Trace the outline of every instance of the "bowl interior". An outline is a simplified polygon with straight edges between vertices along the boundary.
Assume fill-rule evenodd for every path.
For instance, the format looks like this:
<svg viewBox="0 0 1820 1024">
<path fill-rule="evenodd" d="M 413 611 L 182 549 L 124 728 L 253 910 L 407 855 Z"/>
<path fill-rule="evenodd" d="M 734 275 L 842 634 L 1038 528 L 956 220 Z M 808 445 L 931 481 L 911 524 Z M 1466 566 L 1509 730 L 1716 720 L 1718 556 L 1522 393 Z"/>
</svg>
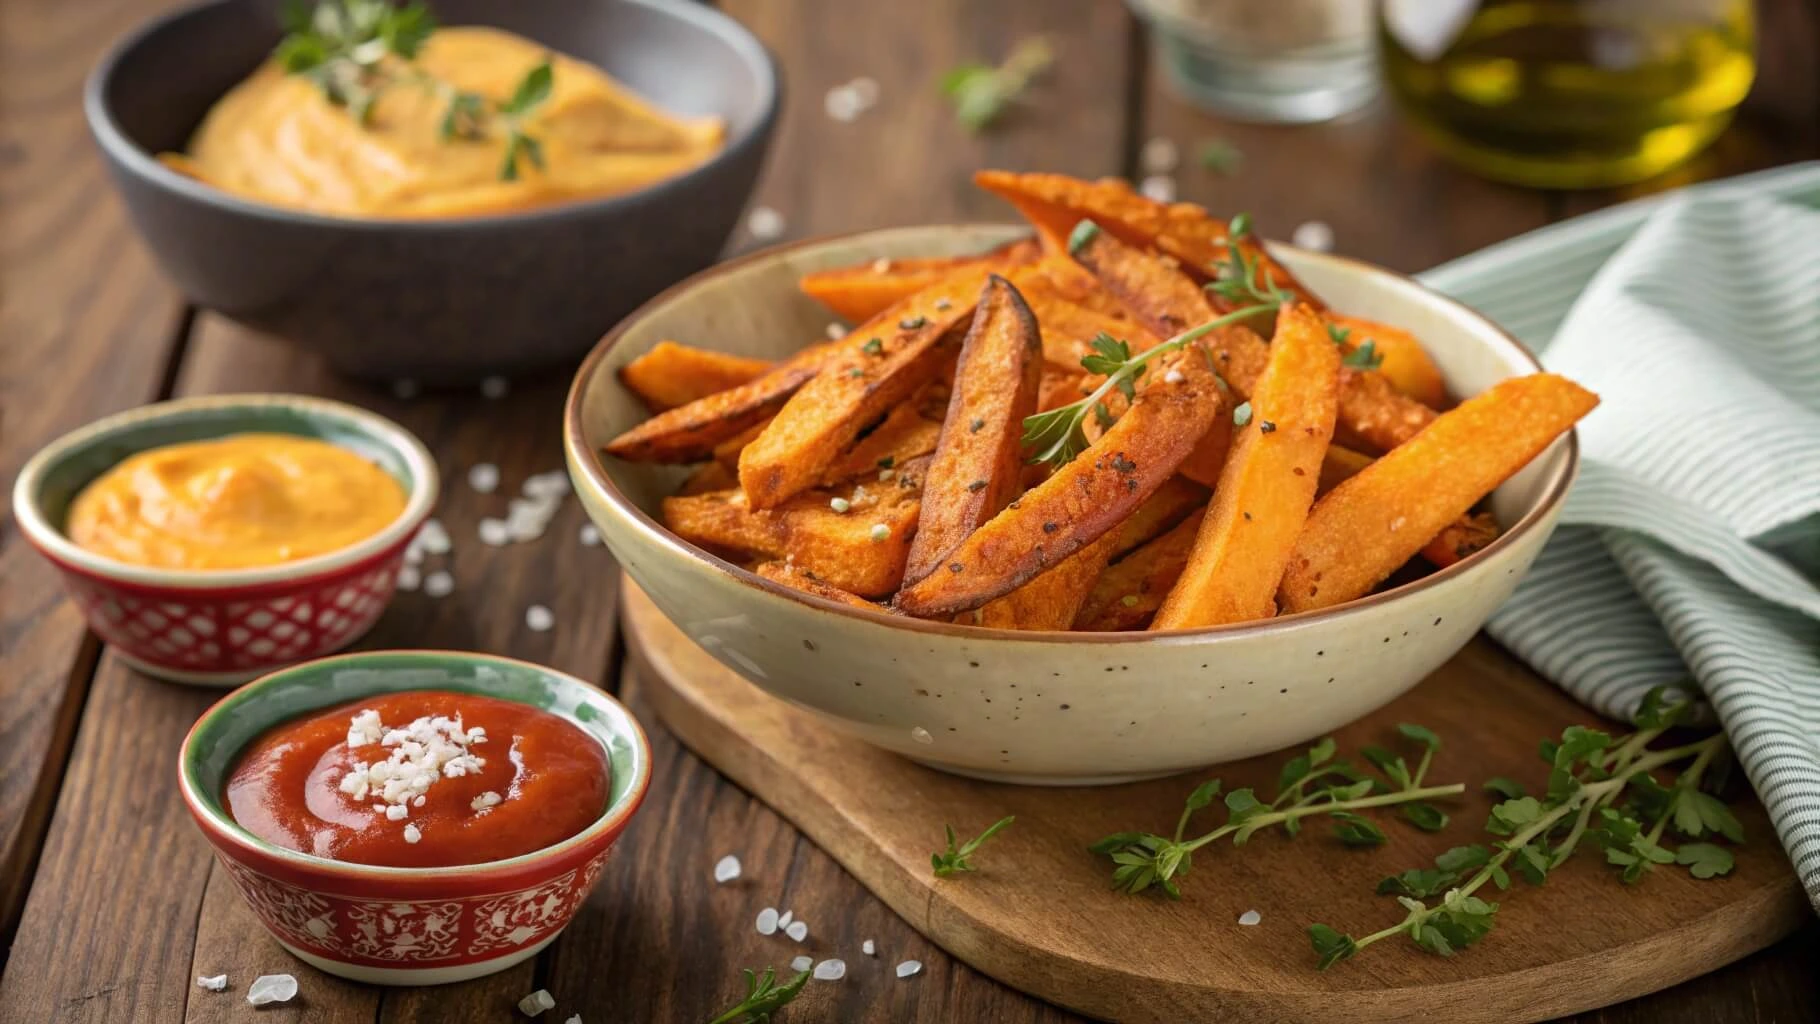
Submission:
<svg viewBox="0 0 1820 1024">
<path fill-rule="evenodd" d="M 689 469 L 631 463 L 602 455 L 599 446 L 648 416 L 642 404 L 619 380 L 617 371 L 663 338 L 748 356 L 778 359 L 823 336 L 831 314 L 797 289 L 797 280 L 807 272 L 887 257 L 946 256 L 978 252 L 1028 232 L 1012 225 L 939 225 L 875 231 L 770 250 L 709 271 L 655 298 L 611 335 L 611 348 L 588 363 L 575 391 L 583 451 L 577 454 L 605 474 L 635 506 L 656 521 L 663 497 L 674 492 Z M 1349 259 L 1275 245 L 1272 252 L 1337 310 L 1405 327 L 1424 342 L 1457 398 L 1472 395 L 1507 377 L 1536 372 L 1534 359 L 1505 333 L 1473 311 L 1406 278 Z M 1507 529 L 1536 509 L 1570 466 L 1565 438 L 1493 493 L 1490 504 Z"/>
<path fill-rule="evenodd" d="M 762 47 L 728 18 L 694 4 L 647 0 L 435 0 L 431 6 L 442 25 L 488 25 L 512 31 L 564 54 L 593 64 L 663 108 L 684 115 L 719 115 L 727 121 L 729 149 L 762 125 L 776 84 Z M 260 65 L 282 36 L 279 0 L 220 0 L 178 13 L 151 26 L 122 48 L 99 82 L 101 102 L 126 138 L 148 155 L 183 149 L 212 104 Z"/>
<path fill-rule="evenodd" d="M 304 405 L 282 402 L 227 402 L 171 408 L 151 407 L 111 425 L 103 425 L 77 440 L 45 467 L 35 494 L 39 513 L 51 527 L 62 533 L 71 502 L 89 482 L 130 456 L 162 446 L 251 432 L 287 434 L 319 439 L 358 453 L 397 480 L 409 495 L 417 492 L 424 482 L 418 479 L 409 460 L 393 445 L 375 435 L 366 424 L 328 404 Z"/>
<path fill-rule="evenodd" d="M 252 740 L 274 726 L 322 708 L 383 694 L 430 689 L 478 694 L 525 704 L 559 715 L 602 745 L 611 765 L 609 801 L 600 818 L 611 817 L 636 798 L 650 769 L 640 729 L 625 709 L 588 684 L 533 664 L 476 654 L 402 651 L 362 653 L 318 660 L 273 673 L 225 697 L 198 722 L 184 748 L 181 768 L 189 790 L 219 827 L 269 851 L 280 852 L 234 824 L 221 803 L 222 785 L 239 752 Z M 473 871 L 482 864 L 430 870 Z"/>
</svg>

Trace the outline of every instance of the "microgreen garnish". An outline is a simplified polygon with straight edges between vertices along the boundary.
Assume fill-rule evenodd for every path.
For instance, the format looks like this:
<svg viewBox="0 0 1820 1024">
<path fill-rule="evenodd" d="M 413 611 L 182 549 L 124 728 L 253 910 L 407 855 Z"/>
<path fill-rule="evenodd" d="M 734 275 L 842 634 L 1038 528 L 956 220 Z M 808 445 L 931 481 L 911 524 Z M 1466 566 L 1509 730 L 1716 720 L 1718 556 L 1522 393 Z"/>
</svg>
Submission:
<svg viewBox="0 0 1820 1024">
<path fill-rule="evenodd" d="M 1261 263 L 1260 257 L 1239 243 L 1251 232 L 1249 216 L 1242 213 L 1233 217 L 1229 224 L 1225 259 L 1213 265 L 1214 280 L 1206 286 L 1207 290 L 1230 303 L 1255 302 L 1266 304 L 1272 310 L 1295 299 L 1293 293 L 1278 286 Z"/>
<path fill-rule="evenodd" d="M 1090 446 L 1082 425 L 1090 411 L 1104 428 L 1115 422 L 1111 413 L 1100 404 L 1115 389 L 1130 399 L 1135 398 L 1135 383 L 1152 359 L 1177 351 L 1209 332 L 1265 311 L 1270 307 L 1252 306 L 1226 313 L 1134 356 L 1126 343 L 1102 333 L 1092 341 L 1093 353 L 1081 359 L 1082 366 L 1094 374 L 1104 374 L 1106 379 L 1085 397 L 1073 403 L 1024 418 L 1022 444 L 1035 450 L 1030 463 L 1063 466 Z"/>
<path fill-rule="evenodd" d="M 997 119 L 1054 60 L 1054 49 L 1045 38 L 1033 37 L 1018 42 L 1001 66 L 995 67 L 983 64 L 962 65 L 944 74 L 939 83 L 942 91 L 954 105 L 957 120 L 968 131 L 979 132 Z"/>
<path fill-rule="evenodd" d="M 382 0 L 321 0 L 312 10 L 298 0 L 286 5 L 282 17 L 286 33 L 274 53 L 285 72 L 302 76 L 316 84 L 330 104 L 344 108 L 362 125 L 368 124 L 376 101 L 387 89 L 402 85 L 423 89 L 440 98 L 445 105 L 438 132 L 443 140 L 481 140 L 497 134 L 505 140 L 505 153 L 499 176 L 502 181 L 518 179 L 521 159 L 542 170 L 543 158 L 540 143 L 523 129 L 530 115 L 550 97 L 554 68 L 547 58 L 526 73 L 507 100 L 497 103 L 480 94 L 462 91 L 416 67 L 414 60 L 437 27 L 435 17 L 421 0 L 396 7 Z"/>
<path fill-rule="evenodd" d="M 881 338 L 874 337 L 870 339 L 861 346 L 862 350 L 867 354 L 872 355 L 878 355 L 882 353 L 883 343 Z"/>
<path fill-rule="evenodd" d="M 1724 734 L 1655 751 L 1649 746 L 1687 717 L 1691 702 L 1668 703 L 1660 687 L 1645 698 L 1634 733 L 1615 738 L 1604 732 L 1572 725 L 1555 741 L 1544 741 L 1540 755 L 1551 765 L 1547 789 L 1542 797 L 1525 795 L 1520 785 L 1499 776 L 1484 787 L 1505 798 L 1493 808 L 1484 828 L 1496 841 L 1456 847 L 1437 857 L 1432 868 L 1412 869 L 1380 881 L 1377 892 L 1395 896 L 1407 915 L 1395 925 L 1356 939 L 1324 924 L 1310 925 L 1309 938 L 1323 969 L 1377 942 L 1403 933 L 1427 951 L 1446 956 L 1477 942 L 1492 930 L 1500 905 L 1475 896 L 1488 882 L 1507 890 L 1513 874 L 1538 885 L 1589 839 L 1628 884 L 1639 881 L 1658 865 L 1678 864 L 1702 880 L 1726 874 L 1733 868 L 1733 853 L 1711 841 L 1690 842 L 1673 849 L 1662 841 L 1670 828 L 1688 839 L 1724 838 L 1734 843 L 1744 840 L 1741 825 L 1721 801 L 1701 788 L 1709 769 L 1726 750 Z M 1667 786 L 1655 780 L 1654 771 L 1682 763 L 1686 765 Z"/>
<path fill-rule="evenodd" d="M 1223 175 L 1230 175 L 1236 173 L 1243 159 L 1243 154 L 1237 147 L 1223 139 L 1213 138 L 1202 141 L 1197 148 L 1196 159 L 1199 166 L 1206 170 Z"/>
<path fill-rule="evenodd" d="M 740 1002 L 709 1021 L 709 1024 L 769 1024 L 773 1014 L 794 1000 L 800 993 L 810 976 L 810 971 L 802 971 L 781 986 L 775 985 L 775 969 L 768 966 L 760 976 L 749 969 L 742 970 L 748 993 Z"/>
<path fill-rule="evenodd" d="M 1340 326 L 1335 324 L 1329 323 L 1326 328 L 1331 340 L 1337 345 L 1342 345 L 1346 343 L 1351 333 L 1351 329 Z"/>
<path fill-rule="evenodd" d="M 1077 223 L 1071 231 L 1067 241 L 1067 249 L 1070 255 L 1076 255 L 1099 234 L 1101 230 L 1097 224 L 1090 220 L 1083 219 Z"/>
<path fill-rule="evenodd" d="M 1334 833 L 1347 846 L 1373 846 L 1385 841 L 1381 828 L 1355 812 L 1366 808 L 1402 805 L 1463 793 L 1463 784 L 1424 786 L 1427 769 L 1440 740 L 1424 745 L 1424 753 L 1417 769 L 1381 780 L 1336 757 L 1336 744 L 1330 736 L 1280 768 L 1275 799 L 1262 803 L 1249 787 L 1225 793 L 1226 823 L 1194 839 L 1185 838 L 1190 819 L 1220 796 L 1221 780 L 1211 779 L 1190 792 L 1172 837 L 1140 832 L 1115 833 L 1088 848 L 1113 860 L 1113 888 L 1135 895 L 1156 886 L 1171 898 L 1181 898 L 1177 880 L 1188 873 L 1194 851 L 1230 835 L 1235 845 L 1244 845 L 1257 831 L 1280 824 L 1291 838 L 1300 832 L 1303 817 L 1326 815 L 1335 820 Z M 1429 738 L 1434 734 L 1418 727 L 1404 727 L 1406 738 L 1414 728 Z"/>
<path fill-rule="evenodd" d="M 1377 351 L 1373 340 L 1367 339 L 1364 343 L 1345 355 L 1342 360 L 1342 365 L 1356 369 L 1375 370 L 1382 364 L 1383 356 Z"/>
<path fill-rule="evenodd" d="M 926 325 L 927 321 L 925 317 L 919 316 L 902 319 L 898 325 L 901 330 L 909 331 L 919 329 Z"/>
<path fill-rule="evenodd" d="M 958 873 L 971 872 L 975 869 L 968 859 L 984 842 L 1015 821 L 1015 816 L 1007 816 L 988 827 L 980 835 L 957 846 L 957 836 L 952 826 L 945 826 L 947 845 L 946 851 L 931 853 L 931 863 L 936 877 L 945 878 Z"/>
<path fill-rule="evenodd" d="M 888 469 L 893 467 L 895 462 L 895 457 L 891 455 L 886 455 L 877 460 L 876 465 L 882 469 Z"/>
<path fill-rule="evenodd" d="M 1233 426 L 1243 427 L 1249 424 L 1252 418 L 1253 411 L 1250 402 L 1246 401 L 1233 408 L 1232 417 Z"/>
</svg>

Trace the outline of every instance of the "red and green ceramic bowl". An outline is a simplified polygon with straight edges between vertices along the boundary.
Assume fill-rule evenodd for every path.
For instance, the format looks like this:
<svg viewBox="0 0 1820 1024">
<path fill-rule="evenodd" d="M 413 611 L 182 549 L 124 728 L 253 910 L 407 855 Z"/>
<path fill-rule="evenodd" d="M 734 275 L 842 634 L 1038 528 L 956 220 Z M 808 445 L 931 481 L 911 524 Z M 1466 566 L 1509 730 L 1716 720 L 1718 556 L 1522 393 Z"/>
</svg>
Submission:
<svg viewBox="0 0 1820 1024">
<path fill-rule="evenodd" d="M 443 651 L 390 651 L 343 655 L 294 666 L 263 677 L 225 697 L 198 720 L 182 744 L 178 779 L 186 805 L 221 863 L 264 926 L 287 950 L 322 971 L 365 983 L 412 986 L 448 983 L 484 976 L 523 961 L 550 943 L 578 912 L 604 868 L 609 852 L 644 799 L 650 780 L 650 752 L 643 730 L 629 712 L 609 695 L 579 679 L 529 663 L 478 653 Z M 611 770 L 608 804 L 591 826 L 563 842 L 519 857 L 467 866 L 434 868 L 377 867 L 338 862 L 277 847 L 256 837 L 232 821 L 222 803 L 222 786 L 241 749 L 269 728 L 326 707 L 383 694 L 428 689 L 467 692 L 525 704 L 558 715 L 604 747 Z"/>
<path fill-rule="evenodd" d="M 148 405 L 97 421 L 49 444 L 24 466 L 13 488 L 13 512 L 24 536 L 59 569 L 68 592 L 83 611 L 92 629 L 127 661 L 148 674 L 173 681 L 203 685 L 236 685 L 271 669 L 339 651 L 369 630 L 389 603 L 407 544 L 433 510 L 439 489 L 435 461 L 420 441 L 392 421 L 344 403 L 297 395 L 249 394 L 184 399 Z M 408 494 L 405 511 L 378 533 L 341 550 L 274 566 L 231 570 L 176 570 L 123 563 L 79 547 L 63 532 L 70 504 L 85 485 L 129 456 L 157 447 L 248 432 L 284 433 L 317 438 L 362 454 L 400 482 Z"/>
</svg>

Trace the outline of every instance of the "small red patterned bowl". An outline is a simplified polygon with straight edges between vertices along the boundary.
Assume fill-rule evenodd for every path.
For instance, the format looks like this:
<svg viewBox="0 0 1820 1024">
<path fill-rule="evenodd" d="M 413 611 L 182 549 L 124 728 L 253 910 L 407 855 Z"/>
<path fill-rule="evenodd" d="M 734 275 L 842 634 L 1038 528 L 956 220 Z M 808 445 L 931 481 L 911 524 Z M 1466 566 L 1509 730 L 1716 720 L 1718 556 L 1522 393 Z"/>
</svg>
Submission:
<svg viewBox="0 0 1820 1024">
<path fill-rule="evenodd" d="M 569 923 L 599 877 L 614 844 L 643 800 L 650 782 L 650 752 L 643 730 L 629 712 L 611 697 L 581 680 L 527 662 L 476 653 L 441 651 L 393 651 L 350 654 L 314 661 L 268 675 L 225 697 L 198 720 L 184 741 L 178 768 L 182 798 L 220 862 L 268 931 L 291 953 L 324 972 L 366 983 L 413 986 L 462 981 L 500 971 L 537 954 Z M 380 694 L 423 689 L 454 690 L 524 703 L 558 715 L 597 741 L 607 752 L 611 773 L 608 804 L 594 823 L 571 839 L 523 856 L 468 866 L 436 868 L 373 867 L 334 861 L 275 847 L 239 827 L 222 805 L 222 786 L 241 749 L 269 728 L 319 709 Z"/>
<path fill-rule="evenodd" d="M 66 587 L 96 633 L 133 666 L 150 675 L 177 682 L 215 686 L 235 685 L 275 668 L 338 651 L 365 633 L 377 620 L 393 594 L 395 578 L 408 543 L 430 514 L 439 493 L 436 463 L 422 443 L 394 422 L 350 405 L 306 396 L 255 394 L 184 399 L 145 406 L 100 420 L 54 441 L 25 464 L 13 488 L 13 513 L 24 536 L 61 571 Z M 74 544 L 63 532 L 69 504 L 87 483 L 129 456 L 155 447 L 252 431 L 314 436 L 371 459 L 406 488 L 407 504 L 400 516 L 379 533 L 344 549 L 275 566 L 234 570 L 176 570 L 128 564 L 90 552 Z"/>
</svg>

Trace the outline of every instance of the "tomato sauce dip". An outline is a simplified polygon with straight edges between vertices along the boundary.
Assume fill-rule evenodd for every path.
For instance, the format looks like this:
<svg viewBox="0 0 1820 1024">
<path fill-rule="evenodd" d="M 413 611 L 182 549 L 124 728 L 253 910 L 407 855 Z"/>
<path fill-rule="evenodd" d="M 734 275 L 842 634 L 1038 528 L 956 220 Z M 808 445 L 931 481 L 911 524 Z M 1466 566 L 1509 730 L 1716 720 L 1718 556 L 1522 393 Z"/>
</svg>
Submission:
<svg viewBox="0 0 1820 1024">
<path fill-rule="evenodd" d="M 234 821 L 260 839 L 286 849 L 353 864 L 402 867 L 472 866 L 533 852 L 571 838 L 595 822 L 608 805 L 610 769 L 603 747 L 580 729 L 554 714 L 527 705 L 471 694 L 442 691 L 409 691 L 350 702 L 278 725 L 260 736 L 241 753 L 224 786 L 225 805 Z"/>
</svg>

